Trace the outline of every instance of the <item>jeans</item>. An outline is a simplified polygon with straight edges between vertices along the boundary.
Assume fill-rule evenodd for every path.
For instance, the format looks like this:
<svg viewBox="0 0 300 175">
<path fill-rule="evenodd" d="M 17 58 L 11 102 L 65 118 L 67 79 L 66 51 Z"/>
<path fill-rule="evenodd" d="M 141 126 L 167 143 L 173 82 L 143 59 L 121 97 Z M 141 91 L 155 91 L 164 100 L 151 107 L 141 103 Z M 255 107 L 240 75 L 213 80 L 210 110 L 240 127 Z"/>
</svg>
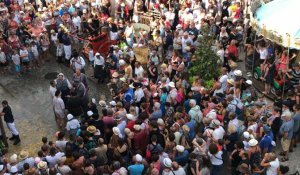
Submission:
<svg viewBox="0 0 300 175">
<path fill-rule="evenodd" d="M 211 175 L 220 175 L 221 170 L 222 166 L 223 165 L 212 165 L 212 168 Z"/>
</svg>

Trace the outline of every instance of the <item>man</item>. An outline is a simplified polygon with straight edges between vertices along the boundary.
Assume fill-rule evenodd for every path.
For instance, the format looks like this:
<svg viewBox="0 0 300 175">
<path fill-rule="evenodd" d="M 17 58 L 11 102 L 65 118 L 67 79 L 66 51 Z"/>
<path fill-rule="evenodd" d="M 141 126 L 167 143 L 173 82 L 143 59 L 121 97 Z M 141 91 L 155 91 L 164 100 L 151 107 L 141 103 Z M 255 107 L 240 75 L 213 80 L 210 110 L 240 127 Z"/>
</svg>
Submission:
<svg viewBox="0 0 300 175">
<path fill-rule="evenodd" d="M 221 70 L 222 75 L 219 80 L 219 81 L 221 84 L 221 88 L 223 91 L 224 92 L 225 92 L 227 88 L 227 84 L 228 74 L 227 70 L 224 66 Z"/>
<path fill-rule="evenodd" d="M 8 104 L 9 103 L 5 100 L 1 102 L 3 103 L 2 104 L 3 108 L 0 116 L 4 116 L 4 121 L 5 121 L 8 128 L 11 132 L 12 133 L 12 137 L 8 139 L 10 140 L 14 140 L 14 141 L 13 145 L 17 145 L 21 141 L 19 135 L 19 133 L 16 128 L 14 123 L 14 119 L 11 108 Z"/>
<path fill-rule="evenodd" d="M 142 162 L 143 160 L 142 156 L 140 154 L 136 154 L 133 159 L 133 160 L 135 163 L 134 165 L 130 165 L 128 168 L 129 172 L 130 175 L 142 175 L 144 168 L 144 166 Z"/>
<path fill-rule="evenodd" d="M 160 106 L 161 106 L 159 102 L 155 102 L 153 108 L 153 112 L 150 116 L 149 118 L 150 120 L 154 120 L 157 121 L 158 119 L 163 117 L 162 112 Z"/>
<path fill-rule="evenodd" d="M 281 139 L 281 143 L 283 152 L 280 153 L 280 155 L 285 156 L 280 160 L 283 162 L 287 161 L 288 159 L 288 154 L 291 141 L 291 140 L 293 136 L 293 132 L 294 122 L 292 118 L 292 115 L 290 111 L 287 110 L 283 112 L 281 116 L 282 116 L 283 123 L 282 124 L 279 131 L 282 137 Z"/>
<path fill-rule="evenodd" d="M 76 50 L 73 54 L 73 58 L 70 61 L 70 66 L 73 70 L 75 73 L 76 69 L 79 69 L 82 73 L 86 73 L 85 72 L 84 68 L 86 63 L 85 63 L 84 59 L 80 56 L 79 55 L 79 54 Z"/>
<path fill-rule="evenodd" d="M 143 67 L 142 67 L 140 62 L 138 61 L 136 61 L 135 64 L 135 68 L 134 72 L 138 79 L 139 78 L 143 78 L 144 71 Z"/>
<path fill-rule="evenodd" d="M 191 120 L 195 120 L 198 125 L 201 123 L 203 116 L 202 111 L 201 113 L 200 107 L 196 104 L 196 100 L 192 99 L 189 101 L 189 105 L 191 109 L 190 109 L 188 113 L 191 118 Z"/>
<path fill-rule="evenodd" d="M 75 118 L 74 118 L 72 114 L 68 114 L 67 116 L 68 122 L 67 120 L 66 128 L 70 135 L 73 134 L 71 135 L 76 135 L 77 131 L 80 127 L 80 125 L 79 121 Z"/>
<path fill-rule="evenodd" d="M 104 70 L 105 62 L 104 56 L 103 58 L 98 52 L 95 54 L 94 63 L 94 77 L 98 79 L 98 83 L 103 83 L 105 79 L 104 72 L 105 74 Z"/>
<path fill-rule="evenodd" d="M 87 78 L 85 74 L 80 72 L 82 71 L 80 69 L 76 69 L 75 73 L 73 75 L 73 81 L 77 80 L 78 81 L 84 84 L 85 87 L 88 88 Z"/>
<path fill-rule="evenodd" d="M 55 119 L 59 128 L 60 129 L 62 130 L 64 126 L 65 112 L 65 104 L 61 97 L 61 93 L 62 94 L 60 90 L 57 90 L 55 93 L 55 95 L 53 99 L 53 106 L 55 117 Z"/>
<path fill-rule="evenodd" d="M 273 147 L 272 142 L 273 142 L 273 138 L 274 138 L 273 134 L 271 130 L 271 127 L 268 125 L 264 125 L 263 128 L 263 130 L 265 134 L 262 138 L 260 142 L 260 147 L 263 154 L 271 152 Z"/>
</svg>

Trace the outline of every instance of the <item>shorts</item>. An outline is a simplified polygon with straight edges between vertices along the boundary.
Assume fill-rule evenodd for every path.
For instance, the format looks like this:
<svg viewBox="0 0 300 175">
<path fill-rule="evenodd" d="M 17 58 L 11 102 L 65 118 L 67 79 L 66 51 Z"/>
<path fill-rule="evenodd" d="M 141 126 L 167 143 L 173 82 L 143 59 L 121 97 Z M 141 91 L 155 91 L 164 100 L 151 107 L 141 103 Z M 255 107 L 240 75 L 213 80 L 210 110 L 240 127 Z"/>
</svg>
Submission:
<svg viewBox="0 0 300 175">
<path fill-rule="evenodd" d="M 259 63 L 262 64 L 265 62 L 265 59 L 259 59 Z"/>
<path fill-rule="evenodd" d="M 286 151 L 284 152 L 289 151 L 289 149 L 291 141 L 292 140 L 288 139 L 281 138 L 281 143 L 283 151 Z"/>
<path fill-rule="evenodd" d="M 15 70 L 16 72 L 20 72 L 21 70 L 21 66 L 19 65 L 15 65 Z"/>
</svg>

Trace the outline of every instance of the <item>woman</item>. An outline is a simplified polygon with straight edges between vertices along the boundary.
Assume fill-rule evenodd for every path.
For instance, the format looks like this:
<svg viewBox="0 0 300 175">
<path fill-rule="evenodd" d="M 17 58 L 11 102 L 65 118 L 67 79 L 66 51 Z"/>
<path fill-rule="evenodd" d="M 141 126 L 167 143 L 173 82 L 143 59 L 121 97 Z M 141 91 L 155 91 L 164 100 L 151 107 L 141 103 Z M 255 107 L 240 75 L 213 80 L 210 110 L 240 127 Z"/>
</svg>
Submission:
<svg viewBox="0 0 300 175">
<path fill-rule="evenodd" d="M 181 51 L 182 49 L 182 39 L 180 35 L 179 37 L 179 32 L 177 31 L 175 31 L 174 34 L 173 47 L 175 51 Z"/>
<path fill-rule="evenodd" d="M 209 147 L 209 150 L 208 155 L 211 161 L 212 165 L 211 175 L 220 175 L 223 163 L 223 161 L 222 156 L 223 152 L 218 150 L 218 146 L 214 143 L 211 143 Z"/>
<path fill-rule="evenodd" d="M 261 162 L 261 152 L 260 148 L 258 144 L 258 141 L 256 139 L 252 139 L 248 142 L 249 148 L 248 153 L 248 157 L 250 161 L 250 165 L 252 170 L 254 173 L 258 173 L 261 172 L 260 164 Z"/>
<path fill-rule="evenodd" d="M 275 154 L 276 153 L 266 153 L 264 156 L 264 157 L 260 164 L 261 166 L 266 168 L 266 175 L 277 175 L 278 173 L 279 165 L 280 167 L 279 161 Z"/>
<path fill-rule="evenodd" d="M 151 81 L 156 82 L 158 77 L 158 71 L 157 67 L 156 67 L 154 62 L 152 61 L 151 61 L 149 66 L 148 69 L 148 76 L 149 80 L 153 80 Z"/>
<path fill-rule="evenodd" d="M 119 138 L 117 142 L 117 146 L 114 150 L 114 154 L 118 157 L 122 157 L 122 159 L 124 159 L 126 163 L 129 159 L 128 154 L 128 146 L 123 139 Z"/>
</svg>

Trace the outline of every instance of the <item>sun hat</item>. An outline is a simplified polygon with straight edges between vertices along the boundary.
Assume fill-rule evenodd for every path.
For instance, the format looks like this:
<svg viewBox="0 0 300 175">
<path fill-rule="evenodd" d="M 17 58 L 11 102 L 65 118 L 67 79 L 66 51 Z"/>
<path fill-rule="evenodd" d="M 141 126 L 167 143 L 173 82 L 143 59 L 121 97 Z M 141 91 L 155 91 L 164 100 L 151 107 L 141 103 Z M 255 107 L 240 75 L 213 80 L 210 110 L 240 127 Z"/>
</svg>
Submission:
<svg viewBox="0 0 300 175">
<path fill-rule="evenodd" d="M 164 166 L 170 168 L 172 167 L 172 162 L 170 158 L 164 158 L 163 161 Z"/>
<path fill-rule="evenodd" d="M 250 80 L 246 80 L 246 84 L 251 85 L 254 83 Z"/>
<path fill-rule="evenodd" d="M 184 152 L 185 149 L 184 146 L 180 145 L 177 145 L 176 148 L 177 151 L 180 152 Z"/>
<path fill-rule="evenodd" d="M 173 82 L 171 82 L 167 85 L 170 87 L 174 88 L 175 87 L 175 83 Z"/>
<path fill-rule="evenodd" d="M 120 60 L 119 61 L 119 65 L 122 66 L 126 64 L 126 62 L 122 59 Z"/>
<path fill-rule="evenodd" d="M 69 120 L 73 119 L 73 115 L 72 114 L 68 114 L 67 117 L 68 121 Z"/>
<path fill-rule="evenodd" d="M 290 111 L 287 110 L 283 112 L 281 116 L 283 117 L 283 116 L 287 117 L 291 117 L 292 115 Z"/>
<path fill-rule="evenodd" d="M 157 124 L 160 125 L 164 125 L 165 124 L 163 120 L 164 119 L 159 118 L 157 121 Z"/>
<path fill-rule="evenodd" d="M 232 85 L 234 85 L 234 80 L 230 78 L 231 79 L 227 79 L 227 82 Z"/>
<path fill-rule="evenodd" d="M 39 170 L 40 169 L 47 169 L 47 162 L 44 161 L 40 161 L 37 166 Z"/>
<path fill-rule="evenodd" d="M 141 155 L 140 154 L 136 154 L 135 157 L 137 162 L 142 162 L 143 159 Z"/>
<path fill-rule="evenodd" d="M 136 131 L 140 131 L 141 129 L 141 125 L 134 125 L 134 127 L 133 127 Z"/>
<path fill-rule="evenodd" d="M 113 127 L 113 133 L 116 135 L 120 135 L 120 129 L 117 127 Z"/>
<path fill-rule="evenodd" d="M 102 107 L 106 107 L 106 102 L 104 100 L 100 100 L 99 103 L 100 106 Z"/>
<path fill-rule="evenodd" d="M 18 172 L 18 168 L 16 166 L 12 166 L 10 170 L 10 173 L 14 174 Z"/>
<path fill-rule="evenodd" d="M 96 56 L 100 56 L 100 53 L 97 52 L 95 55 Z"/>
<path fill-rule="evenodd" d="M 91 125 L 92 126 L 88 126 L 87 130 L 88 132 L 93 134 L 93 133 L 97 132 L 97 128 L 95 126 Z"/>
<path fill-rule="evenodd" d="M 250 147 L 251 146 L 252 147 L 257 145 L 258 143 L 259 142 L 255 139 L 251 139 L 248 143 Z"/>
<path fill-rule="evenodd" d="M 19 159 L 23 160 L 27 158 L 28 158 L 29 154 L 29 152 L 25 150 L 21 150 L 19 157 Z"/>
<path fill-rule="evenodd" d="M 215 119 L 214 118 L 211 122 L 213 126 L 220 126 L 220 124 L 221 124 L 219 120 Z"/>
<path fill-rule="evenodd" d="M 242 71 L 240 70 L 236 70 L 233 72 L 235 76 L 242 76 Z"/>
<path fill-rule="evenodd" d="M 89 117 L 93 115 L 93 112 L 92 111 L 88 111 L 87 114 Z"/>
<path fill-rule="evenodd" d="M 17 163 L 17 158 L 18 158 L 17 154 L 14 154 L 10 156 L 10 162 L 13 163 Z"/>
<path fill-rule="evenodd" d="M 115 101 L 111 101 L 109 104 L 114 107 L 116 106 L 116 102 Z"/>
<path fill-rule="evenodd" d="M 250 133 L 248 131 L 244 131 L 246 132 L 243 132 L 243 136 L 245 139 L 249 139 L 250 137 Z"/>
</svg>

